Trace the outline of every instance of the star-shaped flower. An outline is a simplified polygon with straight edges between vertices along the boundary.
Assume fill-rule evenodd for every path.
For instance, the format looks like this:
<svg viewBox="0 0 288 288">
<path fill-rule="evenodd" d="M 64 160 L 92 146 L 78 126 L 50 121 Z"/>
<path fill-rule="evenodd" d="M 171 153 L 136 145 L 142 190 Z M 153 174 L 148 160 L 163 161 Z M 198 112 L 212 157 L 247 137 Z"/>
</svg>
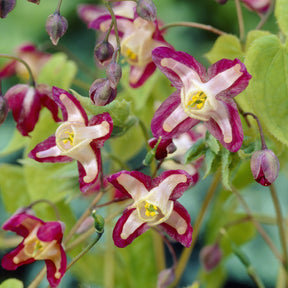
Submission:
<svg viewBox="0 0 288 288">
<path fill-rule="evenodd" d="M 192 176 L 184 171 L 178 170 L 164 171 L 160 176 L 153 179 L 146 175 L 137 171 L 127 172 L 129 171 L 122 171 L 108 177 L 108 181 L 117 189 L 122 193 L 133 199 L 133 203 L 125 209 L 115 226 L 113 233 L 114 244 L 119 247 L 124 247 L 131 243 L 138 236 L 147 231 L 151 226 L 160 229 L 176 240 L 186 247 L 190 246 L 192 239 L 192 229 L 190 221 L 190 216 L 186 210 L 177 200 L 189 187 L 197 182 L 198 174 Z"/>
<path fill-rule="evenodd" d="M 74 159 L 78 161 L 80 190 L 84 192 L 88 190 L 90 186 L 96 182 L 99 172 L 101 158 L 100 155 L 100 148 L 109 137 L 112 131 L 113 127 L 112 119 L 108 112 L 94 116 L 89 121 L 85 111 L 82 107 L 79 102 L 74 96 L 59 88 L 53 87 L 53 93 L 54 99 L 61 109 L 63 116 L 63 122 L 57 129 L 54 135 L 40 143 L 30 152 L 28 156 L 40 162 L 68 162 Z"/>
<path fill-rule="evenodd" d="M 155 113 L 151 125 L 152 132 L 154 137 L 173 138 L 188 131 L 202 120 L 208 131 L 222 143 L 224 147 L 234 153 L 239 150 L 243 141 L 243 132 L 241 122 L 236 103 L 233 99 L 236 95 L 242 92 L 247 86 L 251 77 L 243 63 L 237 59 L 233 60 L 223 59 L 209 67 L 207 71 L 203 65 L 195 60 L 192 56 L 184 52 L 178 52 L 170 48 L 164 47 L 160 47 L 153 50 L 152 54 L 153 60 L 157 66 L 169 79 L 177 91 L 165 100 Z"/>
<path fill-rule="evenodd" d="M 45 222 L 38 218 L 26 212 L 17 213 L 5 222 L 2 227 L 5 230 L 13 231 L 24 238 L 22 242 L 11 252 L 3 256 L 2 261 L 2 268 L 9 270 L 15 270 L 20 266 L 32 263 L 38 260 L 45 260 L 47 271 L 47 278 L 51 287 L 57 287 L 66 270 L 67 262 L 64 250 L 61 244 L 63 236 L 64 223 L 58 221 L 52 222 Z"/>
</svg>

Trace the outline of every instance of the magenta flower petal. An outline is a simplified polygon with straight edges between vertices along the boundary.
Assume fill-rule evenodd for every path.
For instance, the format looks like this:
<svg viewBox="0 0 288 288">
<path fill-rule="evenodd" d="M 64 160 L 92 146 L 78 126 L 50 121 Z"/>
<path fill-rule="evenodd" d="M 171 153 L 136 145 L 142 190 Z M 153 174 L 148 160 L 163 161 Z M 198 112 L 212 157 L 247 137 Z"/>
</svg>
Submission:
<svg viewBox="0 0 288 288">
<path fill-rule="evenodd" d="M 233 152 L 239 151 L 243 141 L 243 133 L 240 118 L 236 105 L 232 99 L 246 88 L 251 77 L 242 63 L 237 59 L 233 60 L 223 59 L 212 65 L 206 72 L 203 66 L 199 63 L 191 56 L 183 52 L 178 52 L 167 47 L 158 47 L 152 51 L 154 61 L 157 66 L 170 80 L 177 89 L 160 107 L 155 113 L 151 123 L 152 134 L 156 137 L 174 138 L 179 132 L 184 133 L 200 121 L 204 121 L 205 125 L 211 134 L 215 136 L 226 148 Z M 193 125 L 188 121 L 193 118 Z"/>
<path fill-rule="evenodd" d="M 193 229 L 190 223 L 191 221 L 189 213 L 187 211 L 179 202 L 175 201 L 174 204 L 174 208 L 172 213 L 169 219 L 162 223 L 160 225 L 165 232 L 172 238 L 183 245 L 183 246 L 188 247 L 191 245 L 192 239 L 192 235 Z"/>
<path fill-rule="evenodd" d="M 34 216 L 24 212 L 13 215 L 3 226 L 3 230 L 10 230 L 24 237 L 24 239 L 14 250 L 7 254 L 2 259 L 2 267 L 8 270 L 14 270 L 23 265 L 32 263 L 37 260 L 45 260 L 47 267 L 47 278 L 51 287 L 57 287 L 65 272 L 67 264 L 66 255 L 61 244 L 63 236 L 63 225 L 58 222 L 45 222 Z"/>
<path fill-rule="evenodd" d="M 181 196 L 191 185 L 195 184 L 196 178 L 181 170 L 173 170 L 164 172 L 156 178 L 152 179 L 148 176 L 138 171 L 122 171 L 110 176 L 107 180 L 117 189 L 124 194 L 129 196 L 134 201 L 123 213 L 116 224 L 113 233 L 114 244 L 119 247 L 124 247 L 131 243 L 134 239 L 151 227 L 160 226 L 167 221 L 166 227 L 164 224 L 164 229 L 169 235 L 181 240 L 184 245 L 188 245 L 188 239 L 192 234 L 192 229 L 189 217 L 189 226 L 187 223 L 187 217 L 188 213 L 183 207 L 176 204 L 175 200 Z M 177 236 L 172 228 L 177 224 Z M 184 209 L 186 213 L 182 211 Z"/>
<path fill-rule="evenodd" d="M 199 120 L 190 118 L 188 115 L 187 116 L 181 107 L 181 99 L 178 91 L 176 91 L 166 99 L 156 111 L 151 122 L 151 129 L 154 137 L 159 137 L 161 136 L 165 138 L 172 138 L 189 130 L 197 124 L 199 123 Z M 178 111 L 179 109 L 178 117 L 174 116 L 173 118 L 171 115 L 178 107 Z M 172 120 L 168 120 L 170 125 L 169 126 L 174 128 L 168 130 L 166 127 L 167 125 L 167 118 Z"/>
<path fill-rule="evenodd" d="M 114 242 L 117 247 L 123 248 L 130 244 L 136 238 L 145 232 L 149 229 L 149 226 L 145 223 L 140 224 L 127 238 L 123 239 L 121 236 L 123 229 L 123 227 L 128 220 L 131 215 L 137 209 L 129 209 L 124 211 L 122 216 L 119 219 L 115 225 L 113 232 L 113 238 Z"/>
</svg>

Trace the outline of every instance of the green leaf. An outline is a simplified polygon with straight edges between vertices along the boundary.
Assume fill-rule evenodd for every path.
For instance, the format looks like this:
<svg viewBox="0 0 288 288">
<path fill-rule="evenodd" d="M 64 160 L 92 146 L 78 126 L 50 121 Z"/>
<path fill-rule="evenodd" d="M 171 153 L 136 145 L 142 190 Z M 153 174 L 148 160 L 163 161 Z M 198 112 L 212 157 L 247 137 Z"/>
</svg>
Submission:
<svg viewBox="0 0 288 288">
<path fill-rule="evenodd" d="M 276 1 L 275 10 L 275 15 L 278 22 L 278 24 L 283 33 L 287 36 L 288 34 L 288 2 L 285 0 L 278 0 Z"/>
<path fill-rule="evenodd" d="M 37 83 L 44 83 L 61 88 L 67 90 L 69 89 L 76 74 L 77 68 L 76 64 L 72 61 L 67 59 L 67 56 L 63 53 L 55 53 L 51 58 L 43 67 L 38 77 Z"/>
<path fill-rule="evenodd" d="M 222 183 L 224 188 L 228 190 L 231 190 L 230 181 L 230 167 L 231 160 L 230 151 L 226 149 L 222 149 L 221 160 L 222 167 L 221 173 L 222 171 Z"/>
<path fill-rule="evenodd" d="M 218 265 L 216 268 L 211 271 L 208 272 L 203 269 L 200 270 L 199 275 L 199 279 L 201 284 L 204 284 L 204 287 L 207 288 L 219 288 L 223 287 L 223 285 L 227 277 L 227 274 L 223 266 L 224 265 Z"/>
<path fill-rule="evenodd" d="M 22 136 L 17 129 L 14 129 L 14 132 L 12 138 L 7 146 L 1 151 L 0 156 L 1 157 L 8 155 L 17 151 L 25 147 L 26 144 L 28 139 L 27 138 Z"/>
<path fill-rule="evenodd" d="M 18 165 L 6 164 L 0 165 L 0 179 L 1 197 L 4 205 L 7 212 L 14 213 L 18 209 L 30 203 L 30 198 L 27 192 L 26 186 L 26 182 L 24 176 L 24 171 L 22 167 Z"/>
<path fill-rule="evenodd" d="M 232 35 L 222 35 L 217 38 L 217 39 L 214 45 L 211 50 L 207 53 L 206 52 L 205 56 L 209 61 L 210 63 L 214 63 L 224 58 L 234 60 L 232 59 L 239 58 L 237 59 L 243 60 L 244 56 L 244 54 L 241 47 L 240 41 L 236 36 Z"/>
<path fill-rule="evenodd" d="M 205 160 L 206 168 L 205 173 L 203 177 L 203 179 L 207 177 L 209 174 L 213 172 L 213 163 L 216 158 L 216 154 L 212 151 L 213 150 L 207 149 L 205 153 Z"/>
<path fill-rule="evenodd" d="M 19 280 L 13 278 L 9 278 L 11 279 L 8 279 L 1 283 L 0 288 L 24 288 L 23 282 Z"/>
<path fill-rule="evenodd" d="M 264 128 L 280 142 L 288 146 L 288 112 L 288 68 L 288 42 L 286 42 L 284 46 L 275 35 L 268 35 L 254 40 L 248 50 L 245 62 L 248 72 L 253 76 L 247 88 L 239 99 L 239 104 L 258 116 Z"/>
<path fill-rule="evenodd" d="M 197 159 L 202 155 L 205 154 L 206 150 L 205 143 L 203 139 L 202 138 L 200 139 L 192 145 L 192 146 L 185 154 L 185 164 L 189 163 Z"/>
<path fill-rule="evenodd" d="M 209 147 L 216 155 L 218 154 L 220 150 L 220 146 L 219 143 L 216 138 L 209 133 L 208 134 L 207 132 L 208 136 L 206 140 L 206 143 Z"/>
<path fill-rule="evenodd" d="M 253 41 L 259 38 L 264 36 L 271 35 L 271 33 L 267 31 L 257 30 L 253 30 L 249 31 L 249 32 L 247 36 L 245 48 L 246 52 L 247 52 Z"/>
</svg>

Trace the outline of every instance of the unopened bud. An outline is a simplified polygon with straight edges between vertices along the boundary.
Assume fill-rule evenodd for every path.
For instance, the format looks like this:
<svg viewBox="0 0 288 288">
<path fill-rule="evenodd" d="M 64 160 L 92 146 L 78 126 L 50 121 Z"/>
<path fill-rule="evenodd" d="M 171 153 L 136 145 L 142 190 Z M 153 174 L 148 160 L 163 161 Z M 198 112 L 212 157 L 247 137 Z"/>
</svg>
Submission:
<svg viewBox="0 0 288 288">
<path fill-rule="evenodd" d="M 216 0 L 216 2 L 223 5 L 224 4 L 229 0 Z"/>
<path fill-rule="evenodd" d="M 157 288 L 165 288 L 172 284 L 175 279 L 175 271 L 174 267 L 173 267 L 161 271 L 158 276 L 157 284 Z"/>
<path fill-rule="evenodd" d="M 9 12 L 10 12 L 14 9 L 16 2 L 16 0 L 0 0 L 0 17 L 5 19 Z"/>
<path fill-rule="evenodd" d="M 106 70 L 106 74 L 110 82 L 110 86 L 114 89 L 116 89 L 122 76 L 122 69 L 120 65 L 114 61 L 113 61 L 107 66 Z"/>
<path fill-rule="evenodd" d="M 48 16 L 45 27 L 47 32 L 50 37 L 51 40 L 54 45 L 58 45 L 57 44 L 60 38 L 64 35 L 67 30 L 68 26 L 68 23 L 65 17 L 60 15 L 60 13 L 59 12 L 55 12 L 55 13 Z"/>
<path fill-rule="evenodd" d="M 30 2 L 37 4 L 37 5 L 40 4 L 40 0 L 27 0 Z"/>
<path fill-rule="evenodd" d="M 276 179 L 278 177 L 279 169 L 279 161 L 277 157 L 272 150 L 266 149 L 263 150 L 254 152 L 251 158 L 250 164 L 252 173 L 255 180 L 259 183 L 264 186 L 268 186 L 272 184 Z"/>
<path fill-rule="evenodd" d="M 97 106 L 103 106 L 111 102 L 115 99 L 117 93 L 116 89 L 111 88 L 109 79 L 104 78 L 100 78 L 102 79 L 96 79 L 92 84 L 89 91 L 89 95 L 92 102 Z"/>
<path fill-rule="evenodd" d="M 1 94 L 0 99 L 0 125 L 4 122 L 7 116 L 8 110 L 8 104 L 6 98 L 4 98 Z"/>
<path fill-rule="evenodd" d="M 106 61 L 112 58 L 114 52 L 114 48 L 112 44 L 107 41 L 102 41 L 104 42 L 98 43 L 95 47 L 94 52 L 94 56 L 95 60 L 101 64 L 102 64 Z"/>
<path fill-rule="evenodd" d="M 217 243 L 215 244 L 209 245 L 204 247 L 200 252 L 200 260 L 205 270 L 210 271 L 216 267 L 219 263 L 220 262 L 222 257 L 222 253 L 218 244 Z"/>
<path fill-rule="evenodd" d="M 152 21 L 152 22 L 156 20 L 157 12 L 156 6 L 155 5 L 152 0 L 139 0 L 137 4 L 136 10 L 139 16 L 145 20 L 148 21 Z"/>
<path fill-rule="evenodd" d="M 93 210 L 92 212 L 92 216 L 94 219 L 94 226 L 95 228 L 98 233 L 103 233 L 104 231 L 105 220 L 104 219 L 100 214 L 96 214 L 96 210 Z"/>
</svg>

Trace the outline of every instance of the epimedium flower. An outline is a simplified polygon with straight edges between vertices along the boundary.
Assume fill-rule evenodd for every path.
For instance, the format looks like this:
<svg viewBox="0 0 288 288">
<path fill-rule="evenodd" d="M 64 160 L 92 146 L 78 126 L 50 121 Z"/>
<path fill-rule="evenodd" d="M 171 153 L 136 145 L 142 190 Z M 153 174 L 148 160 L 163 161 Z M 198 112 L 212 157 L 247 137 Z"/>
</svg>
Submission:
<svg viewBox="0 0 288 288">
<path fill-rule="evenodd" d="M 131 87 L 136 88 L 142 85 L 155 71 L 156 67 L 152 59 L 152 50 L 157 47 L 171 47 L 165 40 L 163 36 L 163 31 L 160 31 L 157 19 L 153 22 L 147 21 L 140 17 L 136 13 L 133 19 L 122 17 L 116 15 L 117 27 L 119 32 L 121 49 L 121 53 L 124 57 L 126 61 L 130 66 L 129 83 Z M 111 22 L 111 15 L 103 15 L 90 23 L 88 27 L 105 32 L 109 29 Z"/>
<path fill-rule="evenodd" d="M 4 97 L 7 101 L 9 109 L 12 110 L 13 117 L 17 123 L 17 128 L 23 136 L 28 136 L 30 132 L 34 130 L 35 126 L 38 121 L 40 112 L 43 106 L 49 109 L 53 117 L 56 122 L 61 120 L 58 116 L 58 105 L 54 102 L 52 94 L 52 89 L 49 85 L 45 84 L 30 85 L 26 84 L 17 84 L 7 90 Z"/>
<path fill-rule="evenodd" d="M 233 60 L 223 59 L 210 66 L 207 71 L 203 65 L 197 61 L 190 55 L 184 52 L 179 52 L 167 47 L 160 47 L 153 50 L 152 55 L 153 60 L 157 66 L 168 78 L 177 90 L 164 101 L 155 113 L 151 123 L 151 127 L 154 137 L 173 138 L 181 134 L 186 132 L 201 121 L 210 133 L 221 142 L 224 147 L 234 153 L 239 150 L 243 141 L 243 132 L 241 122 L 236 103 L 233 99 L 236 95 L 242 92 L 247 86 L 251 77 L 243 63 L 237 59 Z"/>
<path fill-rule="evenodd" d="M 105 113 L 93 116 L 89 121 L 85 111 L 78 100 L 74 96 L 59 88 L 53 87 L 53 94 L 54 100 L 59 106 L 63 115 L 63 122 L 57 129 L 54 135 L 40 143 L 30 152 L 28 156 L 33 159 L 40 162 L 69 162 L 75 159 L 78 163 L 80 191 L 85 192 L 96 182 L 99 172 L 101 160 L 100 149 L 104 143 L 110 136 L 113 126 L 112 119 L 109 113 Z"/>
<path fill-rule="evenodd" d="M 241 0 L 247 8 L 253 11 L 260 12 L 258 13 L 263 13 L 267 12 L 271 4 L 271 0 Z"/>
<path fill-rule="evenodd" d="M 137 237 L 144 233 L 151 227 L 156 227 L 167 233 L 171 237 L 186 247 L 190 246 L 192 239 L 192 229 L 190 221 L 190 216 L 186 210 L 177 200 L 189 187 L 197 182 L 198 174 L 190 175 L 184 171 L 178 170 L 172 170 L 164 172 L 159 176 L 154 179 L 138 171 L 121 171 L 108 177 L 108 181 L 123 194 L 126 195 L 133 200 L 133 203 L 127 207 L 117 222 L 113 231 L 113 239 L 116 246 L 122 248 L 128 245 Z"/>
<path fill-rule="evenodd" d="M 20 58 L 26 62 L 30 68 L 33 76 L 37 82 L 37 77 L 43 67 L 51 58 L 51 54 L 43 52 L 37 49 L 37 47 L 32 43 L 25 43 L 17 48 L 15 52 L 16 56 Z M 7 64 L 0 68 L 0 78 L 5 78 L 10 77 L 16 74 L 18 76 L 23 80 L 29 80 L 30 76 L 28 71 L 26 67 L 20 62 L 16 60 L 11 60 Z"/>
<path fill-rule="evenodd" d="M 2 267 L 7 270 L 15 270 L 20 266 L 32 263 L 38 260 L 45 260 L 47 271 L 47 278 L 51 287 L 57 287 L 59 284 L 66 270 L 67 262 L 64 250 L 61 244 L 63 236 L 64 225 L 65 224 L 59 221 L 51 222 L 45 222 L 33 215 L 32 215 L 26 211 L 15 214 L 3 224 L 2 229 L 12 231 L 24 238 L 23 240 L 14 250 L 3 256 L 2 261 Z"/>
</svg>

